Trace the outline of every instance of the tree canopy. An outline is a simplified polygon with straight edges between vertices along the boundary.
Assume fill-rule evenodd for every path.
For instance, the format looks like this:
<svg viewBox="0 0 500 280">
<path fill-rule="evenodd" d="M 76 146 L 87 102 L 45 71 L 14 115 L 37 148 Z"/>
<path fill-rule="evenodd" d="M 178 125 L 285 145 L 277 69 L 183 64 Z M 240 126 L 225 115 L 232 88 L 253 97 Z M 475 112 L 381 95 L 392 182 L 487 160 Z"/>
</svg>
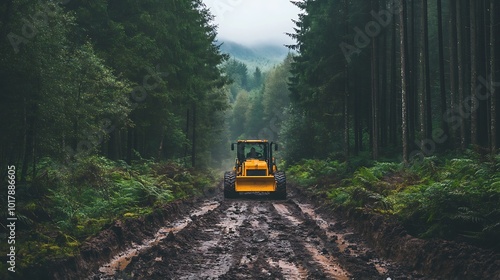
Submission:
<svg viewBox="0 0 500 280">
<path fill-rule="evenodd" d="M 0 42 L 2 56 L 0 63 L 0 90 L 3 134 L 0 138 L 0 163 L 17 163 L 27 173 L 30 163 L 47 156 L 67 160 L 79 155 L 101 153 L 112 159 L 130 160 L 141 158 L 174 159 L 189 158 L 188 162 L 196 164 L 195 157 L 211 156 L 204 150 L 218 140 L 213 136 L 221 126 L 221 112 L 228 107 L 226 95 L 220 89 L 228 82 L 220 67 L 226 58 L 219 50 L 211 14 L 200 0 L 139 1 L 68 1 L 64 4 L 48 1 L 9 0 L 0 4 L 0 31 L 5 39 Z"/>
</svg>

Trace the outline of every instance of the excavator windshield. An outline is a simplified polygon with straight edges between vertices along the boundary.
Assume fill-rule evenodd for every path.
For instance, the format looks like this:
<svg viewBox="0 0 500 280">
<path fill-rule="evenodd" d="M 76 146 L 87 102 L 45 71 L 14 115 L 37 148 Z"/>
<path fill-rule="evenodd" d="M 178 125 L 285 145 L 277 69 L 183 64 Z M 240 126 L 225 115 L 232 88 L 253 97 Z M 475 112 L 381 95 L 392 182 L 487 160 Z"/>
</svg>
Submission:
<svg viewBox="0 0 500 280">
<path fill-rule="evenodd" d="M 240 162 L 242 162 L 248 159 L 253 158 L 251 159 L 267 160 L 269 156 L 268 155 L 268 148 L 269 144 L 266 142 L 257 143 L 249 142 L 239 142 L 237 145 L 237 156 Z"/>
</svg>

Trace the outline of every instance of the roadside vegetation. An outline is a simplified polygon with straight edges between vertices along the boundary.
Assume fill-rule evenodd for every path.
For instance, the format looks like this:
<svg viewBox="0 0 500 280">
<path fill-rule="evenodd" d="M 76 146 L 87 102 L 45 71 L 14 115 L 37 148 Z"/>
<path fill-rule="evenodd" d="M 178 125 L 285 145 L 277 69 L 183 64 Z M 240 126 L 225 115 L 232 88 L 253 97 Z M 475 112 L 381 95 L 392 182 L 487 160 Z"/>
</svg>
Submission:
<svg viewBox="0 0 500 280">
<path fill-rule="evenodd" d="M 138 160 L 129 165 L 123 161 L 113 161 L 101 156 L 93 156 L 80 159 L 68 164 L 54 161 L 48 157 L 38 163 L 37 178 L 32 178 L 32 183 L 19 189 L 18 197 L 20 197 L 18 208 L 19 227 L 16 242 L 22 245 L 16 254 L 20 257 L 16 268 L 20 274 L 28 267 L 43 267 L 47 262 L 79 255 L 79 246 L 88 238 L 96 234 L 116 220 L 136 218 L 152 213 L 155 209 L 172 201 L 201 195 L 213 191 L 216 185 L 217 177 L 214 173 L 187 168 L 177 162 L 157 162 L 150 160 Z M 7 271 L 3 261 L 1 271 Z M 5 241 L 1 246 L 7 246 Z M 8 251 L 2 247 L 3 252 Z"/>
<path fill-rule="evenodd" d="M 397 217 L 412 235 L 422 238 L 439 238 L 466 242 L 479 246 L 500 251 L 500 206 L 500 155 L 483 157 L 469 151 L 465 156 L 455 158 L 451 156 L 439 158 L 430 157 L 409 166 L 398 163 L 376 161 L 360 166 L 328 160 L 305 160 L 288 168 L 288 175 L 298 187 L 310 193 L 324 197 L 328 203 L 337 208 L 353 209 Z"/>
</svg>

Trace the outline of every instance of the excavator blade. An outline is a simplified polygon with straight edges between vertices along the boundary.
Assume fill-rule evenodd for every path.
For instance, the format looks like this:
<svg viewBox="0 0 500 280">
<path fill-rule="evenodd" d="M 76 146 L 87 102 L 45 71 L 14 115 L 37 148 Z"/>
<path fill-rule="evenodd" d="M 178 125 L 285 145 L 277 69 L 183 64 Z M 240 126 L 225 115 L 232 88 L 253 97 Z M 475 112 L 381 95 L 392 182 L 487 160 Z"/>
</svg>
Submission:
<svg viewBox="0 0 500 280">
<path fill-rule="evenodd" d="M 238 192 L 274 192 L 276 189 L 276 184 L 274 176 L 236 176 L 235 189 Z"/>
</svg>

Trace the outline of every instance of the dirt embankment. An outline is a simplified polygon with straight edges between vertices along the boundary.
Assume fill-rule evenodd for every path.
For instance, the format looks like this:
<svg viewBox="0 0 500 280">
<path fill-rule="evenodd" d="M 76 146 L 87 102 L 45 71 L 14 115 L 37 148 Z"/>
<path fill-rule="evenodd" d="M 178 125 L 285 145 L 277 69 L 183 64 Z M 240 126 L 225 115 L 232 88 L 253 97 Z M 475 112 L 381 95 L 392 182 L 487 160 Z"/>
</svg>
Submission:
<svg viewBox="0 0 500 280">
<path fill-rule="evenodd" d="M 347 211 L 343 215 L 348 218 L 359 232 L 365 237 L 381 256 L 395 260 L 397 262 L 413 268 L 418 271 L 425 272 L 431 277 L 451 279 L 500 279 L 500 255 L 494 252 L 478 248 L 467 244 L 441 240 L 425 240 L 414 237 L 408 234 L 404 228 L 396 221 L 384 217 L 380 215 L 366 214 L 356 211 Z"/>
<path fill-rule="evenodd" d="M 437 239 L 426 240 L 410 236 L 400 222 L 395 219 L 378 214 L 368 213 L 359 209 L 346 209 L 340 208 L 334 210 L 325 205 L 321 211 L 330 213 L 339 217 L 352 227 L 366 239 L 368 243 L 381 257 L 389 259 L 414 270 L 425 274 L 429 277 L 435 279 L 500 279 L 500 254 L 495 252 L 472 246 L 468 244 Z M 323 199 L 296 189 L 301 195 L 317 201 L 322 201 Z"/>
<path fill-rule="evenodd" d="M 175 220 L 186 213 L 198 204 L 198 201 L 179 201 L 158 209 L 145 217 L 137 218 L 132 218 L 116 221 L 96 236 L 90 239 L 83 244 L 80 249 L 80 255 L 67 259 L 55 261 L 47 266 L 40 268 L 34 268 L 27 273 L 22 274 L 28 279 L 82 279 L 85 275 L 98 270 L 101 265 L 107 262 L 114 256 L 128 248 L 134 243 L 140 243 L 154 234 L 155 230 L 167 222 Z"/>
</svg>

